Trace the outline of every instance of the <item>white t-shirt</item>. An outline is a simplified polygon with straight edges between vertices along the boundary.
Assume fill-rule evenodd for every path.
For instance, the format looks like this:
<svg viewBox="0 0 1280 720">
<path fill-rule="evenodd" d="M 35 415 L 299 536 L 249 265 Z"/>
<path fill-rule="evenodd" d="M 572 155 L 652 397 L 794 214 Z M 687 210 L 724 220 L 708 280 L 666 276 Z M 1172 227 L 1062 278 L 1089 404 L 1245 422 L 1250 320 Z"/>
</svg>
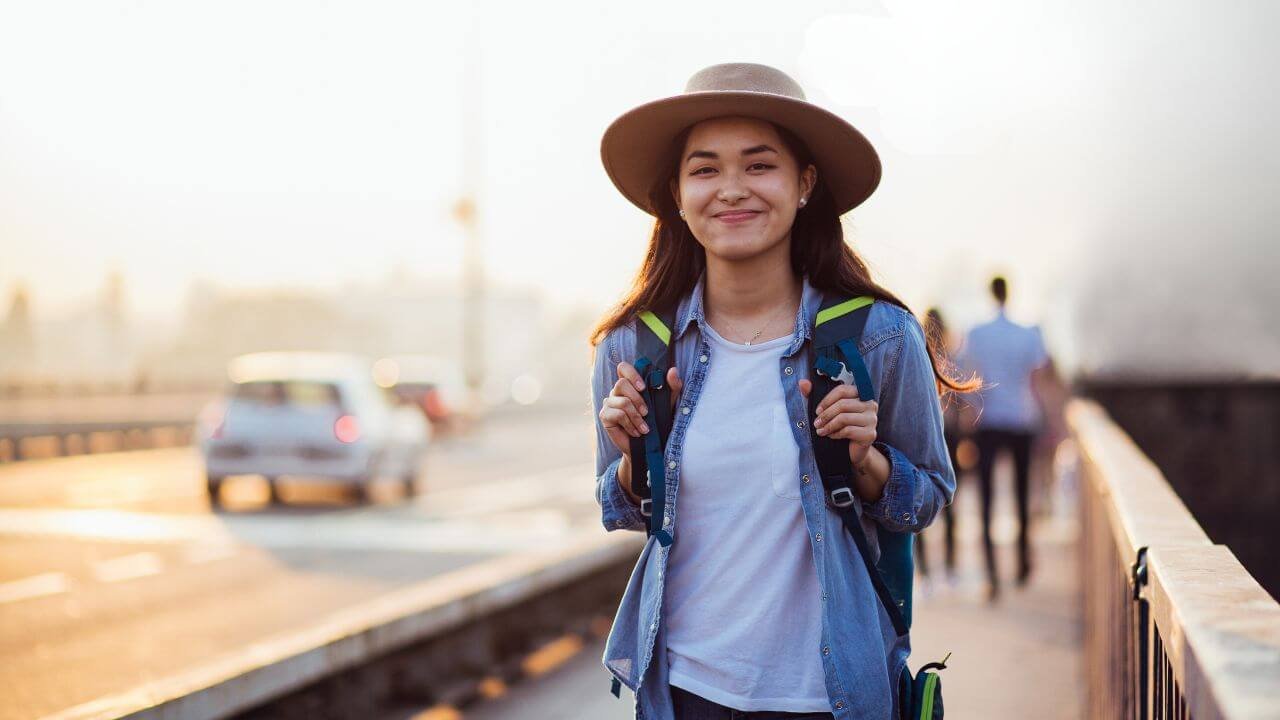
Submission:
<svg viewBox="0 0 1280 720">
<path fill-rule="evenodd" d="M 664 602 L 670 683 L 724 706 L 746 711 L 830 712 L 821 659 L 821 594 L 800 499 L 799 451 L 783 401 L 780 358 L 792 339 L 789 335 L 750 347 L 725 340 L 708 327 L 711 356 L 705 382 L 685 437 L 678 490 L 676 532 L 670 555 Z"/>
</svg>

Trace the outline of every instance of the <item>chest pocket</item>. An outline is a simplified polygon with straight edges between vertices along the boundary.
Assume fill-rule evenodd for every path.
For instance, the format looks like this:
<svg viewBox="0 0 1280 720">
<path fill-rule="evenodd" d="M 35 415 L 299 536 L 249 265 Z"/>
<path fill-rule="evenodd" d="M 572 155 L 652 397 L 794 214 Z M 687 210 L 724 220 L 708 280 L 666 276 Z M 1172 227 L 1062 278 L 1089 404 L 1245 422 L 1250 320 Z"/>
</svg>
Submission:
<svg viewBox="0 0 1280 720">
<path fill-rule="evenodd" d="M 774 406 L 772 414 L 769 436 L 771 464 L 771 485 L 776 496 L 786 499 L 799 499 L 801 495 L 801 480 L 799 470 L 799 448 L 791 429 L 790 420 L 785 406 Z"/>
</svg>

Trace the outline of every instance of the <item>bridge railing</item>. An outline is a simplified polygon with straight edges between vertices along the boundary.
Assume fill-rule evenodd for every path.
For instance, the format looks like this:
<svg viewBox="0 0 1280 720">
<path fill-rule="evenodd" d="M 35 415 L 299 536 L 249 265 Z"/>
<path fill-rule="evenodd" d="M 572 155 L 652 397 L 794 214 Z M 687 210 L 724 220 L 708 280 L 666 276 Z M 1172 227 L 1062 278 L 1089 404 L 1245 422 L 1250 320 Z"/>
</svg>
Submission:
<svg viewBox="0 0 1280 720">
<path fill-rule="evenodd" d="M 1069 421 L 1080 456 L 1082 511 L 1081 565 L 1084 612 L 1084 649 L 1088 690 L 1087 717 L 1105 719 L 1223 718 L 1229 720 L 1280 717 L 1280 607 L 1241 565 L 1226 546 L 1213 544 L 1157 468 L 1096 404 L 1078 399 L 1069 407 Z"/>
</svg>

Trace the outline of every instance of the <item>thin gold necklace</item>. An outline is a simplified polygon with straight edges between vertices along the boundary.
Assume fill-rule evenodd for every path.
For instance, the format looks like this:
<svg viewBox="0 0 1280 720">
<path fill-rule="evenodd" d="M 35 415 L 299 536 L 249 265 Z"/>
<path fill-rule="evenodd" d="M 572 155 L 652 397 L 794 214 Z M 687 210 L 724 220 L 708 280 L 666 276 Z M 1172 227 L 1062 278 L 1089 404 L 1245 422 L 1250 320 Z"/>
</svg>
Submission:
<svg viewBox="0 0 1280 720">
<path fill-rule="evenodd" d="M 746 340 L 744 344 L 748 346 L 752 345 L 755 340 L 759 338 L 770 325 L 777 319 L 781 312 L 787 308 L 788 304 L 782 304 L 768 320 L 765 325 L 755 332 L 750 339 Z M 735 335 L 740 336 L 742 335 L 741 331 L 731 323 L 728 322 L 727 318 L 722 315 L 722 319 L 728 324 Z"/>
</svg>

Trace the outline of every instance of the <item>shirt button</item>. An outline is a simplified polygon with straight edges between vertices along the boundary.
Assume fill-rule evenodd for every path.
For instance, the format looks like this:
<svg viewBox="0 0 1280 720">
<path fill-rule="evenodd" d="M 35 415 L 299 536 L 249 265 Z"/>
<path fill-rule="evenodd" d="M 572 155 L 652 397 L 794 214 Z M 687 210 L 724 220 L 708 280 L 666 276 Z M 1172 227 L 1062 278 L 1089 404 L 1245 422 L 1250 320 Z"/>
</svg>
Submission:
<svg viewBox="0 0 1280 720">
<path fill-rule="evenodd" d="M 822 650 L 823 655 L 825 656 L 830 654 L 830 650 L 829 646 L 824 646 Z"/>
<path fill-rule="evenodd" d="M 812 481 L 809 475 L 806 474 L 802 476 L 802 481 L 804 484 L 808 484 Z"/>
<path fill-rule="evenodd" d="M 656 630 L 657 626 L 657 624 L 656 623 L 652 623 L 650 627 L 651 632 L 652 631 Z"/>
<path fill-rule="evenodd" d="M 671 469 L 675 469 L 676 467 L 676 463 L 674 460 L 668 462 L 668 468 Z"/>
<path fill-rule="evenodd" d="M 784 373 L 789 376 L 793 374 L 793 368 L 790 366 L 786 366 L 784 369 Z"/>
<path fill-rule="evenodd" d="M 821 534 L 820 532 L 816 534 L 815 538 L 817 542 L 821 542 L 822 540 L 822 532 Z"/>
<path fill-rule="evenodd" d="M 683 415 L 688 415 L 690 412 L 690 408 L 687 406 L 683 406 L 681 411 Z"/>
<path fill-rule="evenodd" d="M 806 422 L 803 420 L 796 422 L 797 427 L 803 430 L 806 426 Z"/>
<path fill-rule="evenodd" d="M 826 592 L 822 593 L 822 601 L 827 601 L 828 597 Z"/>
<path fill-rule="evenodd" d="M 911 517 L 910 513 L 903 513 L 902 518 L 905 521 L 909 521 Z"/>
<path fill-rule="evenodd" d="M 706 363 L 708 360 L 708 356 L 705 354 L 703 354 L 699 356 L 699 362 L 702 363 Z"/>
<path fill-rule="evenodd" d="M 837 701 L 835 704 L 835 708 L 838 710 L 843 708 L 843 704 L 842 701 Z"/>
<path fill-rule="evenodd" d="M 625 525 L 625 521 L 621 519 L 619 519 L 615 521 L 615 526 L 619 528 L 621 528 Z"/>
</svg>

